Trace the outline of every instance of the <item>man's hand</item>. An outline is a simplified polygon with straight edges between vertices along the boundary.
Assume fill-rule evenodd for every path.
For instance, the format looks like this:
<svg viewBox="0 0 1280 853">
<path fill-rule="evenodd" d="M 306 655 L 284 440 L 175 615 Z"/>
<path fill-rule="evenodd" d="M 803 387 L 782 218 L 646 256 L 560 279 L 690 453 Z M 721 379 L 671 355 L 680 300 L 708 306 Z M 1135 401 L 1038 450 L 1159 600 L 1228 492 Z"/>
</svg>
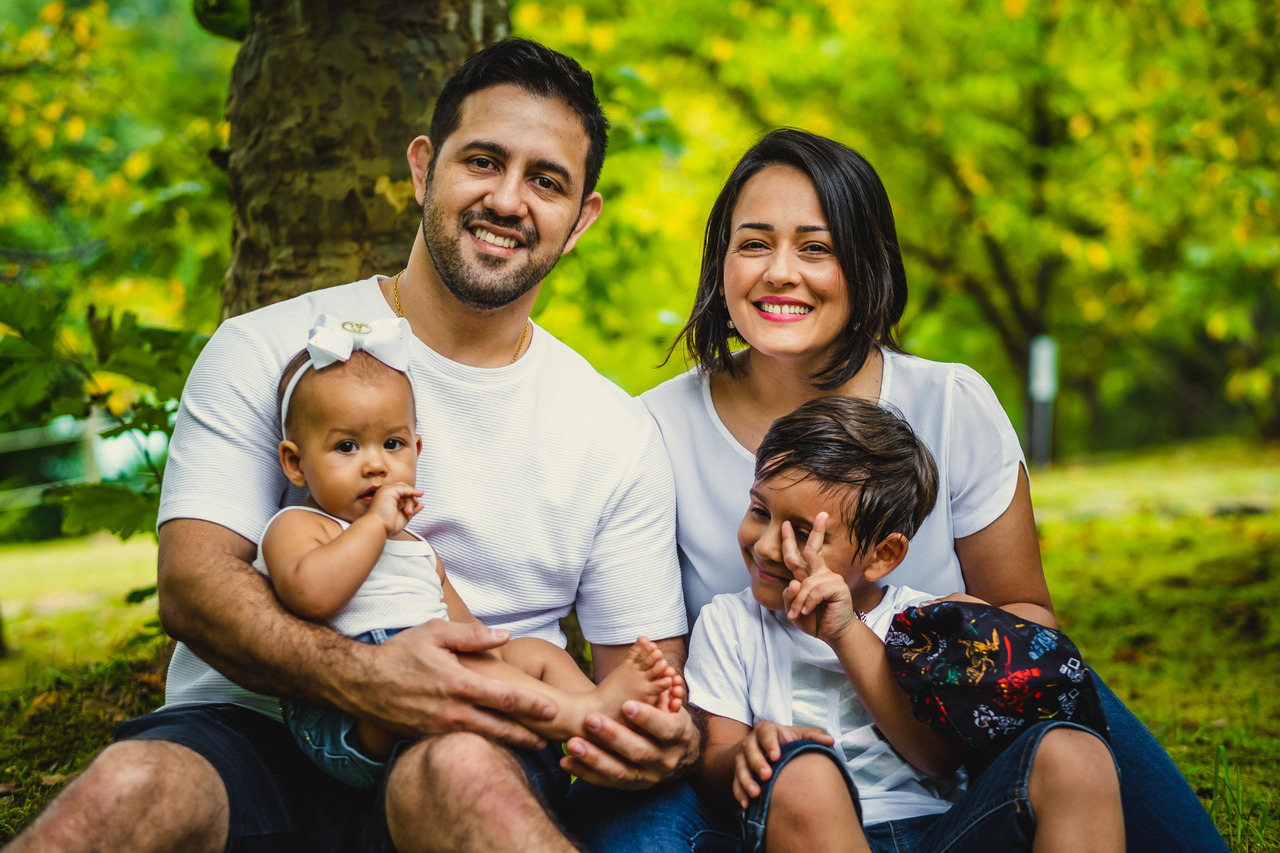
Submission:
<svg viewBox="0 0 1280 853">
<path fill-rule="evenodd" d="M 622 710 L 626 724 L 594 712 L 586 717 L 587 738 L 570 738 L 565 744 L 569 753 L 561 762 L 561 768 L 595 785 L 636 790 L 646 788 L 673 776 L 696 761 L 701 750 L 701 733 L 685 705 L 671 712 L 642 702 L 632 701 L 624 704 Z M 624 658 L 630 646 L 592 645 L 597 680 L 603 677 Z M 656 641 L 667 662 L 678 670 L 682 669 L 685 656 L 684 643 L 679 637 Z"/>
<path fill-rule="evenodd" d="M 811 739 L 829 746 L 834 745 L 834 738 L 822 729 L 805 726 L 785 726 L 769 721 L 764 721 L 757 724 L 739 744 L 734 757 L 733 782 L 733 796 L 743 810 L 747 809 L 750 800 L 760 795 L 762 789 L 759 783 L 769 780 L 773 773 L 772 763 L 781 759 L 781 745 L 800 739 Z"/>
<path fill-rule="evenodd" d="M 421 736 L 467 730 L 520 748 L 542 746 L 545 741 L 505 715 L 513 713 L 550 719 L 557 712 L 553 702 L 531 691 L 474 673 L 459 662 L 456 654 L 488 651 L 508 642 L 509 631 L 489 628 L 478 622 L 462 623 L 434 620 L 401 632 L 376 649 L 368 688 L 355 695 L 352 714 L 404 735 Z"/>
<path fill-rule="evenodd" d="M 686 707 L 672 713 L 641 702 L 628 701 L 621 708 L 631 727 L 597 713 L 588 714 L 585 724 L 591 739 L 571 738 L 566 744 L 569 754 L 560 761 L 563 769 L 593 784 L 622 789 L 643 789 L 669 778 L 696 761 L 700 749 L 701 735 Z"/>
</svg>

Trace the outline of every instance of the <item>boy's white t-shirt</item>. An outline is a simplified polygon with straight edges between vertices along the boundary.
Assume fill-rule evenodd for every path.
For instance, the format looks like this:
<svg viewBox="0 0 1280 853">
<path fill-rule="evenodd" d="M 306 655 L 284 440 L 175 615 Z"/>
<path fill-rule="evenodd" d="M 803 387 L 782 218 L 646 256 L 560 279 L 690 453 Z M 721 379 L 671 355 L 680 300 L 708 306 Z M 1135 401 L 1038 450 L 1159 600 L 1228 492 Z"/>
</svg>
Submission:
<svg viewBox="0 0 1280 853">
<path fill-rule="evenodd" d="M 943 595 L 966 589 L 954 540 L 976 533 L 995 521 L 1011 504 L 1024 458 L 1016 433 L 990 386 L 977 372 L 962 364 L 942 363 L 882 350 L 884 361 L 879 404 L 899 412 L 934 456 L 939 475 L 939 496 L 935 507 L 912 540 L 907 557 L 892 575 L 895 583 Z M 736 543 L 736 533 L 749 503 L 748 493 L 753 481 L 754 455 L 733 437 L 714 410 L 708 379 L 693 369 L 640 395 L 657 422 L 670 458 L 676 482 L 677 530 L 685 602 L 692 624 L 701 608 L 717 594 L 741 591 L 750 582 Z"/>
<path fill-rule="evenodd" d="M 760 721 L 820 727 L 836 738 L 835 750 L 843 753 L 857 785 L 865 825 L 945 812 L 960 795 L 961 774 L 940 778 L 927 776 L 905 761 L 880 734 L 843 671 L 838 659 L 827 643 L 803 633 L 781 614 L 758 605 L 749 589 L 738 593 L 717 595 L 703 610 L 693 630 L 685 673 L 690 703 L 712 714 L 753 726 Z M 881 603 L 867 615 L 867 624 L 883 642 L 895 614 L 936 597 L 910 588 L 889 586 Z"/>
<path fill-rule="evenodd" d="M 485 624 L 564 645 L 558 620 L 575 607 L 585 638 L 594 644 L 629 644 L 642 634 L 654 639 L 682 636 L 687 630 L 674 542 L 674 492 L 669 464 L 658 430 L 641 405 L 545 330 L 533 325 L 528 351 L 513 365 L 487 370 L 453 362 L 413 338 L 408 372 L 414 388 L 422 447 L 417 478 L 423 508 L 408 528 L 431 543 L 464 603 Z M 166 470 L 158 524 L 181 518 L 215 522 L 256 543 L 270 518 L 282 507 L 302 504 L 306 492 L 288 484 L 276 455 L 281 431 L 276 389 L 285 363 L 303 347 L 319 315 L 366 323 L 396 317 L 374 278 L 305 294 L 223 322 L 201 354 L 184 391 Z M 204 671 L 195 690 L 191 672 L 170 672 L 166 703 L 233 702 L 275 714 L 279 703 L 236 687 L 191 655 Z"/>
</svg>

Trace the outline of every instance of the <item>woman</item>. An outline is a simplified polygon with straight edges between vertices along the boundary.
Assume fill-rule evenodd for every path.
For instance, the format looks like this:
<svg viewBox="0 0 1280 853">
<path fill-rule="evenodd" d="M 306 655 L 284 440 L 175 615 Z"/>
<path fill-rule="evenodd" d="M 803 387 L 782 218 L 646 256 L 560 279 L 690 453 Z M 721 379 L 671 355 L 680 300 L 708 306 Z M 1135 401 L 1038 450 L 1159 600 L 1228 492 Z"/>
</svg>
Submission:
<svg viewBox="0 0 1280 853">
<path fill-rule="evenodd" d="M 697 368 L 641 396 L 662 429 L 677 483 L 678 537 L 690 622 L 715 593 L 740 591 L 748 583 L 736 545 L 736 531 L 747 506 L 755 449 L 771 422 L 809 399 L 829 393 L 861 397 L 899 410 L 933 452 L 940 469 L 939 504 L 912 541 L 907 559 L 894 573 L 894 582 L 941 595 L 962 590 L 1046 625 L 1056 624 L 1040 558 L 1023 455 L 1008 418 L 985 380 L 965 366 L 931 362 L 904 354 L 893 331 L 905 308 L 907 288 L 890 202 L 876 173 L 861 156 L 836 142 L 797 130 L 781 130 L 768 134 L 742 157 L 715 203 L 707 227 L 699 286 L 693 313 L 680 336 Z M 1126 827 L 1130 850 L 1226 850 L 1225 845 L 1180 773 L 1142 726 L 1105 687 L 1104 701 L 1122 777 Z"/>
</svg>

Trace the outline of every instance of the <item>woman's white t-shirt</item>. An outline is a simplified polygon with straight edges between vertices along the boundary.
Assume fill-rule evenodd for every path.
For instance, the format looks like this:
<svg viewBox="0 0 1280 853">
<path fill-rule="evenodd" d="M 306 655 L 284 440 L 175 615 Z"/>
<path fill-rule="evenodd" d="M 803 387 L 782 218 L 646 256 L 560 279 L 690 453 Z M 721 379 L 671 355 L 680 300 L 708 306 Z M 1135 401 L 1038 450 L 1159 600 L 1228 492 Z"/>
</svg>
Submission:
<svg viewBox="0 0 1280 853">
<path fill-rule="evenodd" d="M 1010 505 L 1024 458 L 1016 433 L 988 382 L 966 365 L 936 362 L 883 350 L 884 363 L 879 404 L 900 413 L 932 453 L 939 470 L 939 498 L 936 507 L 913 538 L 906 559 L 891 575 L 892 583 L 940 595 L 966 589 L 953 541 L 980 531 L 997 519 Z M 714 411 L 708 379 L 693 369 L 641 395 L 641 399 L 658 423 L 675 475 L 677 503 L 677 534 L 685 602 L 691 626 L 703 606 L 716 594 L 738 592 L 749 584 L 735 537 L 748 503 L 748 492 L 753 480 L 754 454 L 735 440 Z"/>
</svg>

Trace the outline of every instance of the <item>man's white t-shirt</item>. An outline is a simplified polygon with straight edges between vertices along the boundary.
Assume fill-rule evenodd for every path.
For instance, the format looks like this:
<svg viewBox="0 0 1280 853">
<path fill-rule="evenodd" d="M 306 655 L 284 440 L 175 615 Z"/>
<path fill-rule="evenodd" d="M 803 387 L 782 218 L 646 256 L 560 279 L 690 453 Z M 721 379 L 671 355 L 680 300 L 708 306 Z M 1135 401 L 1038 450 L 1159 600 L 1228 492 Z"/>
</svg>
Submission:
<svg viewBox="0 0 1280 853">
<path fill-rule="evenodd" d="M 654 423 L 639 404 L 546 331 L 534 325 L 527 352 L 513 365 L 490 370 L 451 362 L 414 338 L 408 372 L 414 387 L 422 446 L 417 479 L 424 507 L 409 528 L 432 543 L 461 598 L 485 624 L 565 644 L 557 621 L 575 607 L 586 640 L 599 644 L 629 644 L 641 633 L 655 639 L 682 635 L 687 630 L 675 549 L 673 486 L 667 456 Z M 305 346 L 309 330 L 320 314 L 366 323 L 395 317 L 375 278 L 310 293 L 225 321 L 203 351 L 185 387 L 167 465 L 158 523 L 180 518 L 214 521 L 255 542 L 278 508 L 302 503 L 306 492 L 291 486 L 281 471 L 276 449 L 281 436 L 276 387 L 285 363 Z M 170 671 L 166 704 L 232 701 L 275 715 L 278 703 L 233 686 L 180 644 Z"/>
<path fill-rule="evenodd" d="M 928 777 L 904 760 L 882 736 L 849 681 L 832 649 L 823 641 L 801 632 L 783 614 L 761 607 L 749 591 L 717 595 L 703 610 L 693 630 L 685 673 L 690 703 L 712 714 L 753 726 L 760 721 L 820 727 L 836 738 L 835 749 L 843 755 L 855 781 L 862 806 L 864 825 L 945 812 L 960 795 L 962 776 Z M 867 625 L 883 642 L 894 614 L 935 597 L 909 588 L 888 586 L 883 601 L 867 615 Z"/>
<path fill-rule="evenodd" d="M 1010 506 L 1024 457 L 1012 425 L 988 383 L 975 371 L 961 364 L 940 363 L 883 350 L 884 363 L 879 403 L 900 413 L 935 457 L 940 479 L 937 505 L 913 538 L 905 561 L 892 573 L 893 583 L 944 595 L 966 589 L 953 541 L 978 532 L 996 520 Z M 749 503 L 748 493 L 753 481 L 754 455 L 734 438 L 715 412 L 708 380 L 693 369 L 641 395 L 641 399 L 659 424 L 675 476 L 677 500 L 677 533 L 685 600 L 691 624 L 714 595 L 742 590 L 749 582 L 735 536 Z"/>
</svg>

